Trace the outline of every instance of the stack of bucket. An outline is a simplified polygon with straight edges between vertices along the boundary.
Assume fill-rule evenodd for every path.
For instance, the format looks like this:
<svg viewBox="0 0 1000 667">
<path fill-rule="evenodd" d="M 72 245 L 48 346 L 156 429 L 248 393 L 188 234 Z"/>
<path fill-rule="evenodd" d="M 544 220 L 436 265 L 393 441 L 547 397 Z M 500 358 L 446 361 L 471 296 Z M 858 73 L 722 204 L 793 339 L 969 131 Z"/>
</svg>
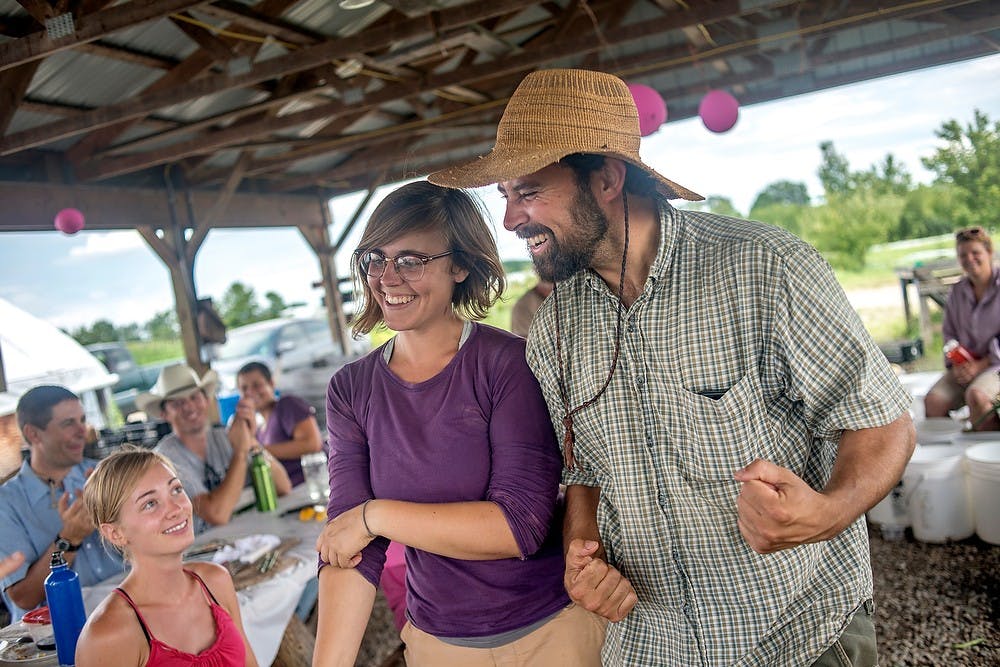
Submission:
<svg viewBox="0 0 1000 667">
<path fill-rule="evenodd" d="M 885 539 L 901 539 L 907 527 L 911 527 L 915 540 L 937 543 L 966 539 L 975 533 L 986 542 L 1000 545 L 1000 431 L 990 435 L 983 433 L 963 434 L 958 423 L 948 419 L 929 419 L 916 422 L 918 443 L 900 481 L 887 497 L 869 511 L 868 517 L 871 522 L 878 524 Z"/>
<path fill-rule="evenodd" d="M 976 534 L 985 542 L 1000 545 L 1000 440 L 970 446 L 965 452 L 965 462 L 975 515 Z"/>
</svg>

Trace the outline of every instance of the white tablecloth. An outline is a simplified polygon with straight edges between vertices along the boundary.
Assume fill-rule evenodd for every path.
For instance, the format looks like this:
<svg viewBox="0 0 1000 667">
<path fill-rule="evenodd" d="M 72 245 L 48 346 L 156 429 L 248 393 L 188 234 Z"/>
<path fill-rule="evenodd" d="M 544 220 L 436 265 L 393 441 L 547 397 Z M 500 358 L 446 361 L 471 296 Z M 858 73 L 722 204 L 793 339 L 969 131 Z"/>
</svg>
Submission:
<svg viewBox="0 0 1000 667">
<path fill-rule="evenodd" d="M 304 522 L 298 520 L 297 511 L 284 516 L 284 512 L 309 504 L 308 494 L 304 483 L 279 500 L 277 514 L 263 514 L 251 509 L 233 517 L 229 524 L 211 528 L 197 537 L 196 544 L 222 539 L 229 539 L 255 534 L 272 534 L 284 538 L 298 537 L 301 542 L 287 553 L 300 561 L 297 565 L 277 573 L 271 578 L 237 593 L 244 627 L 259 664 L 263 666 L 271 665 L 277 653 L 285 628 L 293 613 L 307 583 L 316 576 L 316 563 L 315 540 L 324 524 L 316 521 Z M 84 603 L 88 614 L 118 585 L 123 577 L 119 576 L 84 589 Z"/>
</svg>

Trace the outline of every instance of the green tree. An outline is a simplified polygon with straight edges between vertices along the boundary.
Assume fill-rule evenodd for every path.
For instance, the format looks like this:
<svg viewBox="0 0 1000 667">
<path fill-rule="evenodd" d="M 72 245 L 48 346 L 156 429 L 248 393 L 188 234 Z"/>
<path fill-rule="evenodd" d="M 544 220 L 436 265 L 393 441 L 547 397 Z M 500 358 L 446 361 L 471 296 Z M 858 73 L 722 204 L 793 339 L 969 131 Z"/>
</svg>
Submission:
<svg viewBox="0 0 1000 667">
<path fill-rule="evenodd" d="M 742 217 L 742 215 L 735 207 L 729 198 L 717 195 L 711 195 L 701 202 L 695 202 L 687 204 L 686 207 L 690 210 L 706 211 L 720 215 L 724 215 L 734 217 Z"/>
<path fill-rule="evenodd" d="M 897 227 L 905 200 L 901 196 L 879 194 L 870 189 L 865 188 L 852 193 L 833 196 L 822 206 L 805 209 L 804 220 L 804 238 L 815 246 L 834 267 L 846 270 L 857 271 L 864 268 L 867 252 L 872 245 L 885 241 L 889 235 L 889 231 Z"/>
<path fill-rule="evenodd" d="M 956 219 L 956 227 L 978 224 L 988 227 L 995 226 L 1000 205 L 1000 121 L 991 123 L 988 116 L 977 109 L 972 122 L 963 127 L 954 119 L 946 122 L 934 134 L 946 144 L 936 149 L 933 155 L 922 159 L 923 165 L 936 174 L 937 182 L 955 185 L 961 192 L 968 211 L 968 219 Z"/>
<path fill-rule="evenodd" d="M 263 319 L 262 310 L 257 302 L 253 288 L 237 281 L 231 284 L 222 298 L 220 315 L 228 328 L 234 328 Z"/>
<path fill-rule="evenodd" d="M 840 194 L 845 194 L 854 190 L 855 185 L 853 176 L 850 170 L 849 163 L 844 155 L 836 152 L 833 142 L 825 141 L 820 144 L 822 160 L 818 172 L 818 176 L 823 187 L 827 198 Z"/>
<path fill-rule="evenodd" d="M 751 219 L 774 225 L 800 237 L 803 233 L 803 219 L 810 206 L 776 202 L 765 205 L 756 205 L 751 211 L 749 216 Z"/>
<path fill-rule="evenodd" d="M 806 206 L 810 204 L 810 199 L 805 183 L 782 180 L 770 184 L 759 192 L 751 208 L 750 217 L 754 219 L 760 219 L 755 214 L 755 210 L 777 204 L 787 204 L 801 206 Z"/>
<path fill-rule="evenodd" d="M 175 311 L 170 309 L 157 313 L 145 324 L 145 328 L 150 338 L 157 340 L 176 340 L 179 335 L 179 328 Z"/>
<path fill-rule="evenodd" d="M 953 185 L 939 183 L 932 185 L 921 185 L 907 194 L 897 229 L 889 237 L 890 241 L 910 239 L 947 234 L 965 225 L 971 218 L 963 191 Z"/>
<path fill-rule="evenodd" d="M 913 189 L 912 178 L 905 166 L 901 163 L 891 153 L 886 156 L 882 163 L 873 166 L 867 171 L 852 175 L 855 188 L 869 188 L 879 194 L 891 194 L 904 196 Z"/>
<path fill-rule="evenodd" d="M 263 319 L 271 319 L 281 317 L 285 310 L 292 304 L 287 304 L 282 296 L 273 291 L 270 291 L 265 294 L 265 298 L 267 305 L 263 312 Z"/>
</svg>

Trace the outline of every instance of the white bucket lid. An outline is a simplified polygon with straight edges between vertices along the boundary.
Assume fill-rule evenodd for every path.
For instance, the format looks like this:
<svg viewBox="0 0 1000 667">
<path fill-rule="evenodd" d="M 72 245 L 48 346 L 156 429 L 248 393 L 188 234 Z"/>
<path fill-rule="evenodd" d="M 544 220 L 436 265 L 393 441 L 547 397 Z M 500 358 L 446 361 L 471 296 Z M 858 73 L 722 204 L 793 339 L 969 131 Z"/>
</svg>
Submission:
<svg viewBox="0 0 1000 667">
<path fill-rule="evenodd" d="M 965 451 L 966 458 L 977 464 L 985 464 L 1000 467 L 1000 440 L 993 442 L 982 443 L 970 446 Z"/>
</svg>

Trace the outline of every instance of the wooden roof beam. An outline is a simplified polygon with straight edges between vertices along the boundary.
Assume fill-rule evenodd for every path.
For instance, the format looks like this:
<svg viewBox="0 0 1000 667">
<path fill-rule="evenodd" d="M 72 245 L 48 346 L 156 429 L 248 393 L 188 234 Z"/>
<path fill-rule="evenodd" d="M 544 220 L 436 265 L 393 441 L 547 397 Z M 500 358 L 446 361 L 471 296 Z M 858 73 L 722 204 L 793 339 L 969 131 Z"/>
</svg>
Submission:
<svg viewBox="0 0 1000 667">
<path fill-rule="evenodd" d="M 94 41 L 120 30 L 155 19 L 159 19 L 172 13 L 201 4 L 206 0 L 150 0 L 129 2 L 104 9 L 76 20 L 74 35 L 53 41 L 45 30 L 34 32 L 22 38 L 0 43 L 0 71 L 49 56 L 85 43 Z"/>
<path fill-rule="evenodd" d="M 146 115 L 158 109 L 201 97 L 251 85 L 326 64 L 331 60 L 346 57 L 354 53 L 386 47 L 397 41 L 431 33 L 434 28 L 425 16 L 369 29 L 360 34 L 325 42 L 258 63 L 249 72 L 239 75 L 224 73 L 182 83 L 165 90 L 137 95 L 130 100 L 102 107 L 75 119 L 59 121 L 13 134 L 0 140 L 0 155 L 5 155 Z M 481 0 L 443 10 L 435 14 L 438 30 L 449 29 L 530 6 L 535 0 L 509 0 L 501 4 L 494 0 Z M 177 3 L 181 0 L 168 0 Z"/>
</svg>

